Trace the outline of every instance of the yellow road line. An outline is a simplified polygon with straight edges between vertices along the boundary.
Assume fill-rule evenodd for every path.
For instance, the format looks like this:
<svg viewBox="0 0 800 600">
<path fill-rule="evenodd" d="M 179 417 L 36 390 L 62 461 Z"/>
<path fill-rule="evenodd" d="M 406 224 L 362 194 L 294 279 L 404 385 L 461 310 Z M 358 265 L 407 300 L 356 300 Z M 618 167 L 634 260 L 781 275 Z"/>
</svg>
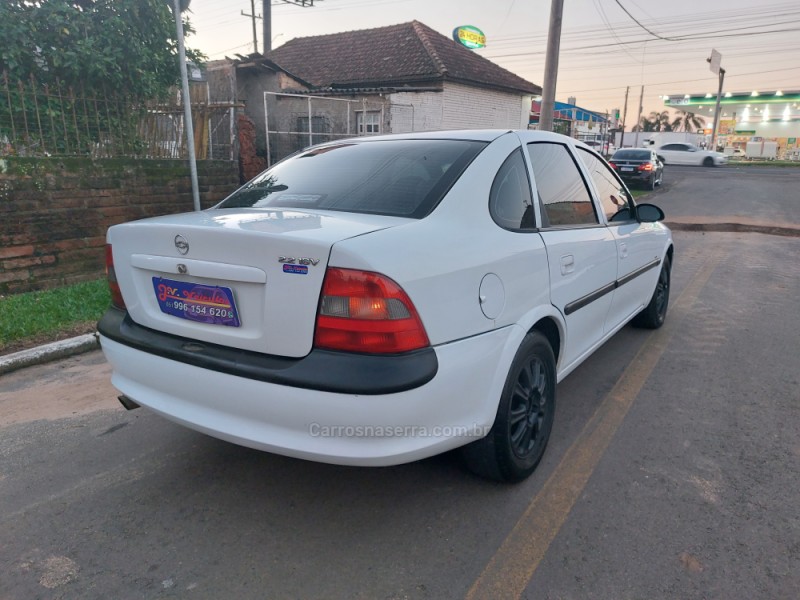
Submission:
<svg viewBox="0 0 800 600">
<path fill-rule="evenodd" d="M 718 245 L 710 254 L 670 309 L 672 319 L 665 326 L 651 334 L 578 436 L 539 493 L 532 501 L 466 595 L 467 600 L 520 598 L 552 542 L 580 496 L 587 482 L 640 391 L 660 359 L 671 337 L 673 328 L 670 324 L 690 309 L 724 254 Z"/>
</svg>

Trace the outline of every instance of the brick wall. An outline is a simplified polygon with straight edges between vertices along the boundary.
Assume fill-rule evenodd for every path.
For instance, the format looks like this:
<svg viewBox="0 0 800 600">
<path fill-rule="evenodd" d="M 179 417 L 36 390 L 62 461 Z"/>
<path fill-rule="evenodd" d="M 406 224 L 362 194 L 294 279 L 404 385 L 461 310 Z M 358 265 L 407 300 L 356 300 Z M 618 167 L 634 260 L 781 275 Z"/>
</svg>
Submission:
<svg viewBox="0 0 800 600">
<path fill-rule="evenodd" d="M 146 217 L 193 210 L 188 163 L 179 160 L 87 159 L 38 159 L 14 157 L 0 160 L 0 295 L 49 288 L 102 277 L 104 273 L 104 247 L 106 230 L 111 225 Z M 199 161 L 198 166 L 201 202 L 204 209 L 222 199 L 240 184 L 237 162 L 217 161 Z"/>
</svg>

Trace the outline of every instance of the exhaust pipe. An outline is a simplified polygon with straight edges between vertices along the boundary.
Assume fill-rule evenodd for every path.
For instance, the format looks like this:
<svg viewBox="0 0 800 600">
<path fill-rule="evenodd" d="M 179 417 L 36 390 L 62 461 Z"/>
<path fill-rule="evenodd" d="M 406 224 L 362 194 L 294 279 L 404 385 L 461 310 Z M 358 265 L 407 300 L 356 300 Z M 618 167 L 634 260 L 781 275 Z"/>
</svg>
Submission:
<svg viewBox="0 0 800 600">
<path fill-rule="evenodd" d="M 135 409 L 140 408 L 140 405 L 128 397 L 124 395 L 120 395 L 118 398 L 119 401 L 125 409 L 130 411 Z"/>
</svg>

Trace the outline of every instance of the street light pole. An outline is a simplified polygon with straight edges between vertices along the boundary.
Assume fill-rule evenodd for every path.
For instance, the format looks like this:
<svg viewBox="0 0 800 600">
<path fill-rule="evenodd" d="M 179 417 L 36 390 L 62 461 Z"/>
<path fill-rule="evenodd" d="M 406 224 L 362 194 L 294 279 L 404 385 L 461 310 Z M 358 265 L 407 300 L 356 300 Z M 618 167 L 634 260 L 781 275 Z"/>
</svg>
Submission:
<svg viewBox="0 0 800 600">
<path fill-rule="evenodd" d="M 189 158 L 194 210 L 201 210 L 195 151 L 195 146 L 188 81 L 184 40 L 184 34 L 181 11 L 188 7 L 189 1 L 174 0 L 173 11 L 175 16 L 178 44 L 184 111 L 184 126 L 186 133 Z"/>
<path fill-rule="evenodd" d="M 712 135 L 711 146 L 711 150 L 716 151 L 716 142 L 718 129 L 720 118 L 720 106 L 723 87 L 725 73 L 726 73 L 725 69 L 721 68 L 719 70 L 719 84 L 714 115 Z"/>
<path fill-rule="evenodd" d="M 711 57 L 706 60 L 710 63 L 710 69 L 713 73 L 718 74 L 718 91 L 716 99 L 716 103 L 714 115 L 711 144 L 711 150 L 716 152 L 716 145 L 717 133 L 720 117 L 720 109 L 723 86 L 724 81 L 725 71 L 721 66 L 721 54 L 713 48 L 712 50 Z"/>
<path fill-rule="evenodd" d="M 550 20 L 546 56 L 545 70 L 539 124 L 539 129 L 545 131 L 552 131 L 558 68 L 563 7 L 563 0 L 552 0 L 551 5 Z"/>
</svg>

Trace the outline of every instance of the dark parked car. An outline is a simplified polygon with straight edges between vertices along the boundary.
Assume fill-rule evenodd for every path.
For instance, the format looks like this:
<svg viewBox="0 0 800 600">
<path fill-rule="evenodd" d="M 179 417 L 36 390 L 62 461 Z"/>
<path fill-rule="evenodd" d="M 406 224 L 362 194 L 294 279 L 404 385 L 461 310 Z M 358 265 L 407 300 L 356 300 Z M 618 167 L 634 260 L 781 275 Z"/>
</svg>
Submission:
<svg viewBox="0 0 800 600">
<path fill-rule="evenodd" d="M 655 151 L 647 149 L 628 148 L 616 151 L 609 161 L 624 181 L 629 184 L 638 184 L 643 186 L 647 189 L 653 190 L 663 182 L 663 165 Z"/>
</svg>

